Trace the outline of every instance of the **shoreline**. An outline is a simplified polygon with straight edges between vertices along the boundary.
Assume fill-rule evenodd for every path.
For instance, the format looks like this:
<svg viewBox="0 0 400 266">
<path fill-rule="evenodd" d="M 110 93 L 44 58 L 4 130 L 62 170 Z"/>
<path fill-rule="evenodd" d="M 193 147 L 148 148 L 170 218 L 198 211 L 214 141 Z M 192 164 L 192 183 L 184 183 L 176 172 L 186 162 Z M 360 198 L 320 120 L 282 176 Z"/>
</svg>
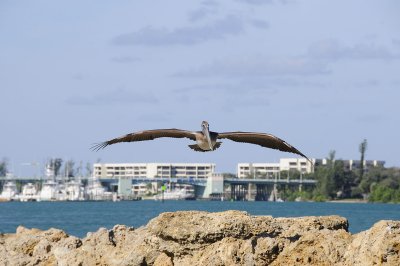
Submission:
<svg viewBox="0 0 400 266">
<path fill-rule="evenodd" d="M 369 200 L 355 199 L 342 199 L 338 200 L 333 200 L 327 201 L 325 202 L 336 203 L 374 203 L 372 202 L 367 201 Z"/>
</svg>

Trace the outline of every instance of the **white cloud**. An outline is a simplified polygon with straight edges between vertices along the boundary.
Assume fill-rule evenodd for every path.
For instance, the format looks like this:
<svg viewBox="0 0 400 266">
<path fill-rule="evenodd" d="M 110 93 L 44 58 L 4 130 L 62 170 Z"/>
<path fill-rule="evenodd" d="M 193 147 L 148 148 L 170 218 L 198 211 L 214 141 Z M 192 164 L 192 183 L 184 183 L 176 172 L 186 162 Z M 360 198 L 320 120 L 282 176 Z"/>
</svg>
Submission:
<svg viewBox="0 0 400 266">
<path fill-rule="evenodd" d="M 216 12 L 217 11 L 213 8 L 203 7 L 204 8 L 197 9 L 189 13 L 189 21 L 192 22 L 196 22 L 201 20 L 205 18 L 210 14 L 215 14 Z"/>
<path fill-rule="evenodd" d="M 116 57 L 112 57 L 111 60 L 112 62 L 121 63 L 129 63 L 141 61 L 141 59 L 137 57 L 127 56 L 114 56 Z"/>
<path fill-rule="evenodd" d="M 237 0 L 235 1 L 240 2 L 253 5 L 258 5 L 271 4 L 275 2 L 274 0 Z"/>
<path fill-rule="evenodd" d="M 201 4 L 205 6 L 210 6 L 214 7 L 219 6 L 219 5 L 218 1 L 210 0 L 204 0 L 206 1 L 202 1 Z"/>
<path fill-rule="evenodd" d="M 236 0 L 237 2 L 241 2 L 246 4 L 255 5 L 275 4 L 278 3 L 282 4 L 286 4 L 294 2 L 294 0 Z"/>
<path fill-rule="evenodd" d="M 330 73 L 326 64 L 321 61 L 304 58 L 284 58 L 274 59 L 257 56 L 259 57 L 236 58 L 232 59 L 232 58 L 216 61 L 211 64 L 202 66 L 196 69 L 191 69 L 177 73 L 173 76 L 182 77 L 191 77 L 214 76 L 234 77 L 277 76 L 298 75 L 302 76 L 309 75 L 321 75 Z"/>
<path fill-rule="evenodd" d="M 269 27 L 269 23 L 263 20 L 258 19 L 254 19 L 249 22 L 254 26 L 254 27 L 262 29 L 265 29 Z"/>
<path fill-rule="evenodd" d="M 370 43 L 360 43 L 350 46 L 346 46 L 335 40 L 331 39 L 327 39 L 313 43 L 308 50 L 308 55 L 315 58 L 324 59 L 336 60 L 341 59 L 382 59 L 387 60 L 400 58 L 400 54 L 396 54 L 392 52 L 388 47 L 382 46 Z"/>
<path fill-rule="evenodd" d="M 96 95 L 90 96 L 77 96 L 71 97 L 65 101 L 72 105 L 110 105 L 119 104 L 117 105 L 124 104 L 154 104 L 158 102 L 158 100 L 153 94 L 149 93 L 132 92 L 122 89 L 115 89 L 117 90 L 107 91 Z"/>
<path fill-rule="evenodd" d="M 113 44 L 118 45 L 146 45 L 153 46 L 176 45 L 191 45 L 213 40 L 223 39 L 228 36 L 241 34 L 244 30 L 244 22 L 236 16 L 229 15 L 224 18 L 216 21 L 211 24 L 200 26 L 183 27 L 172 30 L 161 28 L 145 27 L 138 31 L 117 36 L 112 41 Z"/>
</svg>

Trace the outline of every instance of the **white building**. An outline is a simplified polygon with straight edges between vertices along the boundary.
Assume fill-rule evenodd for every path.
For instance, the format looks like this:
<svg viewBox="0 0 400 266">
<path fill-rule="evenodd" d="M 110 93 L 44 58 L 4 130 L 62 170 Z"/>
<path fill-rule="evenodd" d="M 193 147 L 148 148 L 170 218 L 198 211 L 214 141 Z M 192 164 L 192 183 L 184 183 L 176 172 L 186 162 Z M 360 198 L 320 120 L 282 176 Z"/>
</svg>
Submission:
<svg viewBox="0 0 400 266">
<path fill-rule="evenodd" d="M 132 185 L 132 193 L 134 196 L 138 196 L 140 197 L 146 195 L 146 194 L 149 190 L 149 189 L 146 183 L 138 183 L 140 184 L 136 184 Z"/>
<path fill-rule="evenodd" d="M 345 170 L 349 170 L 351 171 L 355 170 L 360 169 L 361 165 L 361 160 L 345 160 L 339 159 L 335 161 L 339 161 L 343 162 L 344 168 Z M 385 161 L 379 160 L 364 160 L 364 170 L 368 171 L 369 168 L 374 167 L 384 167 Z M 315 165 L 326 165 L 328 162 L 328 160 L 326 159 L 318 159 L 315 161 Z"/>
<path fill-rule="evenodd" d="M 119 178 L 123 177 L 130 178 L 153 178 L 157 177 L 164 178 L 196 178 L 205 179 L 215 172 L 215 164 L 209 163 L 96 163 L 93 165 L 94 169 L 94 177 L 101 178 Z"/>
<path fill-rule="evenodd" d="M 282 171 L 291 171 L 295 170 L 303 174 L 307 173 L 311 173 L 314 171 L 314 167 L 320 165 L 326 165 L 329 161 L 326 159 L 310 159 L 313 163 L 304 158 L 283 158 L 277 163 L 239 163 L 237 167 L 237 174 L 238 178 L 259 178 L 272 179 L 280 177 L 279 173 Z M 339 160 L 343 162 L 344 169 L 352 171 L 361 168 L 360 160 Z M 385 163 L 384 161 L 374 160 L 364 160 L 364 168 L 366 171 L 371 167 L 383 167 Z"/>
<path fill-rule="evenodd" d="M 239 163 L 237 167 L 237 174 L 238 178 L 261 178 L 270 179 L 279 178 L 279 173 L 282 171 L 290 171 L 295 170 L 301 173 L 309 173 L 313 172 L 313 166 L 310 161 L 304 158 L 282 158 L 279 163 Z M 311 159 L 312 162 L 315 163 L 315 159 Z"/>
</svg>

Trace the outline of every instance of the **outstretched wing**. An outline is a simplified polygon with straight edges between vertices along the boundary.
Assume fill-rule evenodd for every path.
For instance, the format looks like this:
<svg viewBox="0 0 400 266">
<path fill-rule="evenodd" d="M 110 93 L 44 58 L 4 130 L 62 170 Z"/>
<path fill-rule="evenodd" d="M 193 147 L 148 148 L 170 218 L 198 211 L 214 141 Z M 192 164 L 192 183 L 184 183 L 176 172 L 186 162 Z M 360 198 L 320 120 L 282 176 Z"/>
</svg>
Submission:
<svg viewBox="0 0 400 266">
<path fill-rule="evenodd" d="M 226 138 L 236 142 L 239 142 L 255 144 L 265 147 L 279 150 L 281 151 L 294 153 L 300 155 L 305 158 L 312 163 L 310 159 L 294 147 L 283 140 L 273 135 L 264 133 L 244 132 L 225 132 L 223 133 L 219 133 L 217 138 L 222 139 Z"/>
<path fill-rule="evenodd" d="M 195 136 L 196 132 L 189 131 L 177 129 L 158 129 L 154 130 L 148 130 L 131 133 L 120 137 L 116 138 L 100 143 L 94 144 L 91 149 L 97 151 L 104 148 L 109 145 L 121 142 L 131 142 L 151 140 L 158 138 L 166 137 L 175 138 L 188 138 L 192 140 L 196 140 Z"/>
</svg>

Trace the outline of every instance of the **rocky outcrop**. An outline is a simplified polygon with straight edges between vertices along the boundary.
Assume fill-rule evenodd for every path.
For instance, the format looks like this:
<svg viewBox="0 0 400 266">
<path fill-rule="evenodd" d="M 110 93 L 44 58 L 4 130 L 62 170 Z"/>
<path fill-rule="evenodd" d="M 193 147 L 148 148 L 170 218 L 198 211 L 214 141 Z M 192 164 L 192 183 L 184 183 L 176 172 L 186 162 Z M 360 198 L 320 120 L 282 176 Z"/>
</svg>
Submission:
<svg viewBox="0 0 400 266">
<path fill-rule="evenodd" d="M 337 216 L 290 218 L 275 218 L 268 216 L 251 216 L 244 212 L 232 211 L 213 213 L 194 211 L 163 213 L 149 222 L 146 226 L 136 229 L 122 225 L 117 225 L 110 230 L 103 228 L 94 233 L 90 233 L 82 240 L 57 229 L 51 229 L 44 231 L 19 227 L 15 234 L 0 234 L 0 265 L 169 265 L 322 265 L 400 265 L 400 221 L 380 221 L 369 230 L 353 235 L 348 232 L 348 224 L 347 219 Z"/>
</svg>

